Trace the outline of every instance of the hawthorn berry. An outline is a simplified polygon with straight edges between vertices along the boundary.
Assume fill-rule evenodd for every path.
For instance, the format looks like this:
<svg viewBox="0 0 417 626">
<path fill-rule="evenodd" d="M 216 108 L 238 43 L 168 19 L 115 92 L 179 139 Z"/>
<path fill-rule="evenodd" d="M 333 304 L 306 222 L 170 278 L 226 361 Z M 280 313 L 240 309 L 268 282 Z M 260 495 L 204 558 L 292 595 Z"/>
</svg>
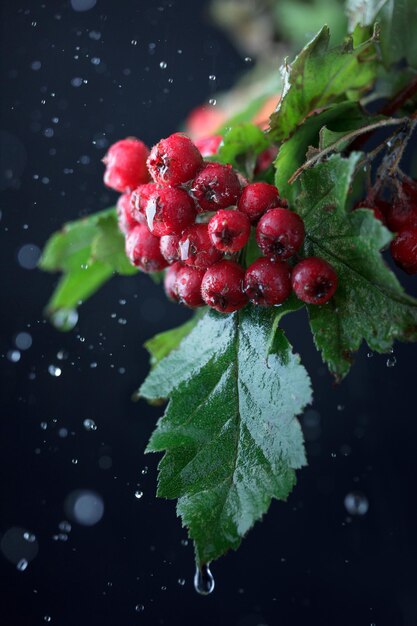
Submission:
<svg viewBox="0 0 417 626">
<path fill-rule="evenodd" d="M 256 305 L 269 306 L 282 304 L 289 296 L 292 290 L 291 281 L 291 273 L 288 264 L 284 261 L 275 261 L 265 258 L 259 258 L 252 263 L 245 272 L 244 290 L 250 301 Z"/>
<path fill-rule="evenodd" d="M 179 243 L 180 255 L 181 260 L 186 264 L 205 269 L 218 261 L 222 258 L 222 254 L 213 244 L 209 235 L 208 224 L 198 223 L 192 225 L 184 231 Z"/>
<path fill-rule="evenodd" d="M 178 186 L 186 183 L 195 177 L 198 171 L 203 165 L 203 159 L 199 151 L 190 138 L 181 133 L 175 133 L 157 143 L 152 149 L 147 162 L 150 174 L 155 182 L 162 185 Z"/>
<path fill-rule="evenodd" d="M 167 269 L 164 278 L 164 286 L 165 292 L 168 298 L 174 302 L 178 302 L 179 300 L 177 281 L 178 273 L 183 266 L 181 262 L 175 262 Z"/>
<path fill-rule="evenodd" d="M 233 253 L 238 251 L 246 245 L 250 235 L 250 222 L 248 216 L 237 210 L 226 210 L 222 209 L 217 212 L 210 220 L 208 224 L 208 233 L 212 243 L 215 247 L 225 253 Z"/>
<path fill-rule="evenodd" d="M 198 149 L 203 157 L 208 157 L 216 154 L 221 143 L 223 138 L 221 135 L 213 135 L 208 137 L 196 139 L 195 144 Z"/>
<path fill-rule="evenodd" d="M 137 225 L 138 221 L 132 216 L 131 203 L 131 193 L 125 193 L 120 196 L 117 202 L 117 206 L 116 206 L 118 221 L 119 230 L 125 235 L 127 235 L 129 231 Z M 143 222 L 143 218 L 141 215 L 139 222 Z"/>
<path fill-rule="evenodd" d="M 206 164 L 202 170 L 198 173 L 193 182 L 191 192 L 197 203 L 199 212 L 204 212 L 215 211 L 237 204 L 241 191 L 241 187 L 238 176 L 231 165 L 227 165 L 211 162 Z"/>
<path fill-rule="evenodd" d="M 168 264 L 160 252 L 159 238 L 155 237 L 144 224 L 138 224 L 127 234 L 125 244 L 126 253 L 132 264 L 147 272 L 159 271 L 165 268 Z"/>
<path fill-rule="evenodd" d="M 147 222 L 145 213 L 148 202 L 153 193 L 158 190 L 158 186 L 154 183 L 149 183 L 140 185 L 132 192 L 131 197 L 131 212 L 134 219 L 139 222 L 143 223 Z"/>
<path fill-rule="evenodd" d="M 271 146 L 260 153 L 257 159 L 255 168 L 254 173 L 258 174 L 267 170 L 271 166 L 275 159 L 277 155 L 278 150 L 276 146 Z"/>
<path fill-rule="evenodd" d="M 390 230 L 394 232 L 399 232 L 403 230 L 417 227 L 417 198 L 414 202 L 412 198 L 408 198 L 405 194 L 395 199 L 387 208 L 386 213 L 385 211 L 386 222 Z"/>
<path fill-rule="evenodd" d="M 201 294 L 201 286 L 203 278 L 205 274 L 205 270 L 199 268 L 187 266 L 183 266 L 178 271 L 176 281 L 176 288 L 179 301 L 192 308 L 197 307 L 205 305 Z"/>
<path fill-rule="evenodd" d="M 160 248 L 162 256 L 166 259 L 169 264 L 180 259 L 180 251 L 179 247 L 180 237 L 181 236 L 173 234 L 174 235 L 165 235 L 160 238 Z"/>
<path fill-rule="evenodd" d="M 294 267 L 292 273 L 292 287 L 297 297 L 302 301 L 311 304 L 324 304 L 333 296 L 336 290 L 338 282 L 338 278 L 336 273 L 332 266 L 323 259 L 316 257 L 310 257 L 303 260 Z"/>
<path fill-rule="evenodd" d="M 265 212 L 272 208 L 280 206 L 280 198 L 278 190 L 275 186 L 264 182 L 258 182 L 247 185 L 243 190 L 238 205 L 238 210 L 246 214 L 252 223 L 256 222 Z"/>
<path fill-rule="evenodd" d="M 245 273 L 243 267 L 233 261 L 227 260 L 222 260 L 208 268 L 204 275 L 201 286 L 201 291 L 204 302 L 221 313 L 229 313 L 242 308 L 247 304 L 248 299 L 243 289 L 243 285 Z"/>
<path fill-rule="evenodd" d="M 302 218 L 295 213 L 287 209 L 281 208 L 273 208 L 263 215 L 259 221 L 256 230 L 256 240 L 263 254 L 268 257 L 273 258 L 287 259 L 297 253 L 303 244 L 305 232 Z"/>
<path fill-rule="evenodd" d="M 184 190 L 171 187 L 167 187 L 157 186 L 148 192 L 150 185 L 146 191 L 139 191 L 139 199 L 136 203 L 141 207 L 140 210 L 145 215 L 149 229 L 153 234 L 159 237 L 171 234 L 180 234 L 188 226 L 194 222 L 196 214 L 195 206 L 193 200 Z"/>
<path fill-rule="evenodd" d="M 129 138 L 119 141 L 112 145 L 103 159 L 103 162 L 106 166 L 104 177 L 104 183 L 108 186 L 122 193 L 131 191 L 139 185 L 147 182 L 150 178 L 146 163 L 149 154 L 149 150 L 143 142 L 135 138 Z"/>
<path fill-rule="evenodd" d="M 417 227 L 406 229 L 400 232 L 397 236 L 391 243 L 390 248 L 392 256 L 397 265 L 409 274 L 417 274 Z"/>
</svg>

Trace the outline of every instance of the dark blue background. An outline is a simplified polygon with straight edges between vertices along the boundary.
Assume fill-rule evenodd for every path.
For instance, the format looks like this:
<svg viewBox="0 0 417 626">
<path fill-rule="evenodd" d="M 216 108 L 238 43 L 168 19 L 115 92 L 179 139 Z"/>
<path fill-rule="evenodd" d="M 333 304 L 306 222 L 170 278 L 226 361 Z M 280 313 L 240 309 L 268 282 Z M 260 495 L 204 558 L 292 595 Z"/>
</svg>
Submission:
<svg viewBox="0 0 417 626">
<path fill-rule="evenodd" d="M 81 308 L 79 324 L 71 334 L 60 334 L 42 319 L 42 311 L 56 278 L 18 265 L 17 252 L 27 242 L 42 247 L 49 234 L 66 220 L 109 206 L 116 196 L 103 188 L 101 159 L 107 144 L 128 135 L 137 135 L 150 144 L 177 128 L 190 109 L 214 95 L 210 74 L 217 75 L 217 88 L 226 90 L 246 67 L 243 58 L 206 19 L 206 2 L 180 0 L 169 2 L 98 0 L 96 7 L 84 13 L 72 11 L 69 2 L 2 0 L 2 67 L 1 130 L 6 131 L 3 169 L 12 168 L 15 176 L 1 198 L 0 244 L 1 290 L 1 505 L 0 534 L 17 525 L 36 533 L 40 553 L 22 573 L 0 555 L 0 625 L 29 626 L 45 623 L 45 615 L 58 626 L 202 625 L 237 626 L 331 626 L 413 626 L 417 625 L 416 384 L 416 347 L 404 345 L 395 348 L 396 367 L 386 368 L 387 356 L 359 354 L 349 379 L 335 387 L 313 348 L 303 313 L 295 315 L 285 326 L 312 377 L 315 390 L 314 412 L 304 420 L 310 466 L 299 473 L 299 482 L 287 504 L 274 502 L 267 517 L 249 535 L 238 552 L 226 556 L 213 566 L 217 587 L 211 597 L 201 598 L 193 591 L 193 555 L 172 503 L 154 499 L 157 457 L 143 457 L 143 449 L 161 409 L 131 403 L 130 396 L 146 375 L 149 360 L 142 344 L 148 337 L 187 318 L 188 312 L 167 302 L 161 290 L 145 276 L 114 279 Z M 80 488 L 93 489 L 103 497 L 105 508 L 103 519 L 91 529 L 74 524 L 67 543 L 52 540 L 65 516 L 62 503 L 69 492 Z M 351 490 L 363 492 L 371 503 L 367 515 L 349 518 L 342 502 Z M 17 332 L 30 332 L 34 343 L 15 364 L 6 359 Z M 88 433 L 82 425 L 85 418 L 95 419 L 98 429 Z M 98 461 L 104 454 L 112 459 L 112 468 L 100 469 Z M 60 378 L 47 373 L 50 364 L 62 367 Z M 71 86 L 72 78 L 86 79 L 80 87 Z M 56 359 L 60 349 L 69 353 L 65 361 Z M 68 438 L 59 438 L 59 428 L 68 428 Z M 133 495 L 138 488 L 145 494 L 139 500 Z M 42 62 L 39 70 L 30 68 L 36 60 Z M 406 280 L 415 293 L 415 279 Z M 98 65 L 91 64 L 91 57 L 101 58 Z M 148 44 L 157 44 L 152 55 Z M 52 138 L 43 133 L 52 127 Z"/>
</svg>

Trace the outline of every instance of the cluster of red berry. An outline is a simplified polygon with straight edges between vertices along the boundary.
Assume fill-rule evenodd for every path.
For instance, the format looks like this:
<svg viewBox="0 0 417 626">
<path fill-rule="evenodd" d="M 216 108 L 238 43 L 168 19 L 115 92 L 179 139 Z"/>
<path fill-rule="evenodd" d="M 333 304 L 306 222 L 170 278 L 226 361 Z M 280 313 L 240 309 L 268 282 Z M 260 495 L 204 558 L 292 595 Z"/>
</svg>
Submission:
<svg viewBox="0 0 417 626">
<path fill-rule="evenodd" d="M 123 193 L 118 202 L 119 226 L 126 238 L 126 253 L 132 263 L 146 272 L 159 271 L 169 267 L 165 275 L 165 289 L 169 298 L 192 307 L 207 305 L 225 314 L 240 309 L 248 303 L 265 306 L 278 305 L 284 302 L 293 290 L 300 300 L 313 304 L 325 304 L 333 295 L 337 286 L 337 276 L 333 268 L 323 259 L 310 256 L 291 267 L 287 261 L 299 252 L 304 240 L 304 221 L 288 208 L 275 186 L 262 182 L 249 183 L 229 165 L 203 161 L 202 152 L 207 156 L 207 149 L 217 150 L 218 140 L 214 146 L 201 146 L 201 152 L 185 134 L 177 133 L 162 140 L 149 151 L 143 143 L 133 138 L 120 141 L 111 146 L 104 160 L 106 165 L 105 184 Z M 256 241 L 262 255 L 245 269 L 240 262 L 243 258 L 242 251 L 248 242 L 252 226 L 255 230 Z"/>
<path fill-rule="evenodd" d="M 409 274 L 417 274 L 417 182 L 409 178 L 401 180 L 394 180 L 395 188 L 389 202 L 378 196 L 374 198 L 372 193 L 357 206 L 368 207 L 373 209 L 375 217 L 381 221 L 396 235 L 390 246 L 391 255 L 397 265 Z"/>
</svg>

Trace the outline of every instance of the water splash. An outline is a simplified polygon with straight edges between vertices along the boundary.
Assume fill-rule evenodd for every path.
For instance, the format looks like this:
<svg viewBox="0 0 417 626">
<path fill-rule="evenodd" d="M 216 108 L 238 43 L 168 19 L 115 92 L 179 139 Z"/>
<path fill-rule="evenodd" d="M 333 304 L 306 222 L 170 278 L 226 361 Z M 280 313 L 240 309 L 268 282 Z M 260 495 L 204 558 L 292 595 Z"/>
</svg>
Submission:
<svg viewBox="0 0 417 626">
<path fill-rule="evenodd" d="M 215 585 L 215 581 L 208 564 L 203 564 L 200 569 L 197 565 L 194 580 L 194 587 L 197 592 L 201 595 L 208 595 L 212 593 L 214 589 Z"/>
</svg>

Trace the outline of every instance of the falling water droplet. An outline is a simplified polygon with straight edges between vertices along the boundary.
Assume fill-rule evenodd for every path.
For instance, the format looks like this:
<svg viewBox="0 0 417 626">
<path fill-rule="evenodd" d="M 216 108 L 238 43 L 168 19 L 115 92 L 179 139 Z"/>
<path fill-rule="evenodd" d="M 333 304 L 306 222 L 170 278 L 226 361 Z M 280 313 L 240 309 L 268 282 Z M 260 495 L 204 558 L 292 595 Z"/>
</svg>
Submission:
<svg viewBox="0 0 417 626">
<path fill-rule="evenodd" d="M 143 495 L 143 492 L 139 490 L 135 491 L 135 495 L 134 493 L 136 499 L 141 499 Z"/>
<path fill-rule="evenodd" d="M 252 62 L 252 58 L 248 56 L 246 56 L 244 60 L 247 64 L 248 63 Z"/>
<path fill-rule="evenodd" d="M 209 564 L 203 564 L 200 568 L 197 566 L 194 578 L 194 585 L 195 589 L 199 594 L 204 595 L 209 595 L 214 590 L 215 584 L 214 578 L 209 568 Z"/>
<path fill-rule="evenodd" d="M 210 100 L 208 101 L 210 105 L 215 106 L 216 106 L 217 102 L 218 101 L 214 98 L 210 98 L 212 99 L 208 99 Z"/>
<path fill-rule="evenodd" d="M 167 62 L 165 61 L 161 61 L 159 65 L 161 69 L 166 69 L 167 67 Z"/>
<path fill-rule="evenodd" d="M 344 500 L 344 504 L 347 511 L 350 515 L 356 515 L 360 516 L 366 514 L 369 508 L 369 502 L 367 498 L 363 493 L 359 492 L 352 492 L 347 494 Z"/>
<path fill-rule="evenodd" d="M 143 612 L 145 608 L 143 604 L 137 604 L 135 607 L 135 611 L 138 612 Z"/>
<path fill-rule="evenodd" d="M 23 558 L 19 560 L 16 566 L 16 568 L 20 571 L 24 571 L 26 570 L 28 566 L 28 562 L 27 559 Z"/>
<path fill-rule="evenodd" d="M 88 418 L 84 420 L 83 423 L 84 428 L 88 431 L 93 431 L 97 430 L 97 426 L 94 420 Z"/>
<path fill-rule="evenodd" d="M 397 361 L 395 356 L 393 355 L 389 357 L 388 358 L 386 362 L 386 366 L 389 368 L 391 368 L 395 367 Z"/>
<path fill-rule="evenodd" d="M 212 74 L 213 75 L 209 75 L 209 79 L 210 81 L 214 81 L 216 80 L 216 76 Z"/>
</svg>

